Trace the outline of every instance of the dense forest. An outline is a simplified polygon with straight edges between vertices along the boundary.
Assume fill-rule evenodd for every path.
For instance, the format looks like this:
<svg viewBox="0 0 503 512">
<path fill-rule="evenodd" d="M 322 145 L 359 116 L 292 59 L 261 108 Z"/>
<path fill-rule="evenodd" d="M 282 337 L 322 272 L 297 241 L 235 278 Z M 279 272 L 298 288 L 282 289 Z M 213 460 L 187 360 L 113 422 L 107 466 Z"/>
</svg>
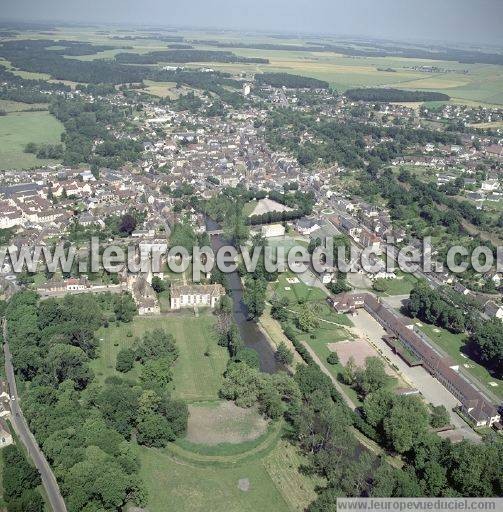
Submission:
<svg viewBox="0 0 503 512">
<path fill-rule="evenodd" d="M 66 55 L 76 56 L 89 55 L 111 48 L 110 46 L 94 46 L 88 43 L 65 41 L 39 40 L 17 40 L 0 43 L 0 56 L 10 62 L 14 67 L 32 72 L 45 73 L 51 75 L 54 79 L 88 83 L 108 83 L 115 84 L 135 82 L 141 82 L 148 74 L 148 70 L 139 66 L 123 66 L 113 62 L 100 60 L 90 61 L 82 61 L 70 58 L 65 58 Z"/>
<path fill-rule="evenodd" d="M 451 97 L 445 94 L 436 92 L 399 90 L 391 88 L 359 88 L 347 90 L 344 94 L 349 98 L 356 101 L 381 102 L 414 102 L 437 101 L 449 101 Z"/>
<path fill-rule="evenodd" d="M 185 403 L 171 399 L 166 387 L 171 377 L 171 368 L 178 355 L 175 340 L 165 331 L 146 332 L 142 338 L 135 341 L 129 353 L 121 352 L 117 360 L 119 375 L 98 383 L 89 363 L 96 356 L 98 344 L 96 333 L 99 327 L 107 328 L 110 323 L 129 323 L 137 310 L 130 296 L 92 295 L 67 296 L 60 300 L 51 299 L 39 302 L 36 293 L 25 291 L 17 294 L 11 299 L 5 311 L 8 322 L 8 334 L 16 373 L 23 385 L 23 410 L 34 433 L 53 469 L 70 512 L 97 510 L 118 510 L 127 503 L 146 504 L 147 495 L 139 474 L 138 445 L 161 447 L 185 432 L 188 414 Z M 34 505 L 42 501 L 33 499 L 36 491 L 30 489 L 37 484 L 36 475 L 30 477 L 24 493 L 13 483 L 6 487 L 10 499 L 22 503 L 29 498 Z M 10 449 L 5 460 L 20 460 L 13 466 L 18 472 L 8 471 L 9 478 L 22 477 L 21 483 L 28 479 L 29 470 L 23 466 L 19 456 Z M 139 378 L 136 382 L 126 375 L 134 364 L 139 370 Z M 44 508 L 21 508 L 11 509 L 40 511 Z"/>
<path fill-rule="evenodd" d="M 115 62 L 125 64 L 155 64 L 160 62 L 173 63 L 206 62 L 231 63 L 253 63 L 268 64 L 269 60 L 261 58 L 250 58 L 237 56 L 231 52 L 221 51 L 182 49 L 174 49 L 167 51 L 155 51 L 144 54 L 128 53 L 120 53 L 115 56 Z"/>
<path fill-rule="evenodd" d="M 322 89 L 328 89 L 329 85 L 328 82 L 312 78 L 297 75 L 288 73 L 264 73 L 260 74 L 255 74 L 255 82 L 260 85 L 267 85 L 278 88 L 284 87 L 291 88 Z"/>
<path fill-rule="evenodd" d="M 113 106 L 108 102 L 100 100 L 90 103 L 78 98 L 72 99 L 67 99 L 63 97 L 56 97 L 50 105 L 50 112 L 65 125 L 65 132 L 62 137 L 65 147 L 63 158 L 65 164 L 72 165 L 85 162 L 101 167 L 117 168 L 129 161 L 134 161 L 138 159 L 143 149 L 141 143 L 130 139 L 117 139 L 107 127 L 111 125 L 116 127 L 125 122 L 128 114 L 128 110 Z M 95 147 L 93 142 L 97 139 L 101 139 L 102 143 Z"/>
</svg>

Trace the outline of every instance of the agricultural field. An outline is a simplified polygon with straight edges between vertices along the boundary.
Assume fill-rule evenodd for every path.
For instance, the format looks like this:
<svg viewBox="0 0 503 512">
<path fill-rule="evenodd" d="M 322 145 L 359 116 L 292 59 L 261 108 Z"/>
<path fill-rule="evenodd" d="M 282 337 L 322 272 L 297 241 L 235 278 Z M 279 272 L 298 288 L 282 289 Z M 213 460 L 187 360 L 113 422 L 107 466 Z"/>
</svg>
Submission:
<svg viewBox="0 0 503 512">
<path fill-rule="evenodd" d="M 28 112 L 37 110 L 48 110 L 48 104 L 42 103 L 32 104 L 28 104 L 20 102 L 13 101 L 0 99 L 0 111 L 3 111 L 7 113 L 18 112 Z"/>
<path fill-rule="evenodd" d="M 128 348 L 132 346 L 136 337 L 141 336 L 144 332 L 158 328 L 164 329 L 174 336 L 179 352 L 179 357 L 173 369 L 172 393 L 175 398 L 179 398 L 189 401 L 212 400 L 217 398 L 222 379 L 222 375 L 227 364 L 228 354 L 226 349 L 217 345 L 215 340 L 212 336 L 214 319 L 210 313 L 202 312 L 198 319 L 189 313 L 182 313 L 161 317 L 148 318 L 142 317 L 136 317 L 131 324 L 122 324 L 118 327 L 113 325 L 107 328 L 102 328 L 98 333 L 100 340 L 100 353 L 98 359 L 92 361 L 92 367 L 100 381 L 111 375 L 119 375 L 115 368 L 117 354 L 123 348 Z M 137 378 L 137 369 L 133 368 L 128 375 L 133 378 Z M 204 355 L 208 348 L 208 355 Z"/>
<path fill-rule="evenodd" d="M 207 67 L 231 73 L 250 75 L 263 72 L 286 72 L 328 81 L 332 87 L 340 91 L 355 87 L 389 86 L 401 89 L 433 91 L 449 94 L 453 103 L 490 106 L 503 105 L 503 66 L 484 64 L 470 64 L 448 61 L 387 56 L 383 57 L 349 56 L 331 52 L 285 50 L 270 50 L 247 48 L 219 48 L 205 44 L 193 44 L 194 48 L 204 50 L 227 50 L 244 57 L 269 58 L 270 64 L 240 63 L 196 63 L 184 64 L 185 67 Z M 83 41 L 103 45 L 111 45 L 110 49 L 90 55 L 71 57 L 80 60 L 111 59 L 118 53 L 127 52 L 143 54 L 148 52 L 166 49 L 166 44 L 156 39 L 133 39 L 125 41 L 113 39 L 114 36 L 136 35 L 142 37 L 144 33 L 113 29 L 104 31 L 82 28 L 61 27 L 54 30 L 52 35 L 28 31 L 26 35 L 35 39 L 59 38 L 76 41 Z M 307 45 L 305 40 L 286 37 L 282 39 L 259 35 L 240 35 L 232 32 L 194 31 L 183 30 L 175 32 L 177 36 L 182 36 L 189 40 L 212 40 L 224 42 L 263 43 L 286 45 Z M 450 72 L 422 72 L 415 68 L 420 66 L 433 66 Z M 43 75 L 30 73 L 29 78 L 50 78 Z M 10 62 L 3 61 L 4 66 L 10 67 Z M 26 72 L 15 71 L 23 77 Z"/>
<path fill-rule="evenodd" d="M 146 87 L 145 91 L 150 94 L 162 98 L 167 98 L 174 99 L 178 98 L 182 94 L 186 94 L 189 89 L 185 87 L 176 88 L 176 83 L 172 82 L 158 82 L 147 80 L 145 80 L 144 83 Z"/>
<path fill-rule="evenodd" d="M 29 142 L 51 144 L 59 143 L 61 135 L 64 129 L 62 124 L 50 114 L 44 111 L 39 112 L 14 112 L 10 113 L 6 116 L 0 116 L 0 170 L 11 169 L 19 169 L 30 168 L 39 165 L 47 165 L 55 162 L 50 160 L 41 160 L 32 154 L 28 154 L 24 152 L 25 147 Z"/>
</svg>

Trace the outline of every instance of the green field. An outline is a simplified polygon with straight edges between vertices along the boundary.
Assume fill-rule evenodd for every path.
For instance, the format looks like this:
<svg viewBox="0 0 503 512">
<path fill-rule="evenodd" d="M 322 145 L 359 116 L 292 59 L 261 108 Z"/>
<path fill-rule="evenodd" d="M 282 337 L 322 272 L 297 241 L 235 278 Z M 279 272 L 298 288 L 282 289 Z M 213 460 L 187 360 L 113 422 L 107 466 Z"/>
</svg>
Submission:
<svg viewBox="0 0 503 512">
<path fill-rule="evenodd" d="M 47 110 L 49 104 L 30 104 L 7 100 L 0 99 L 0 110 L 8 113 L 13 112 L 23 112 L 42 109 Z"/>
<path fill-rule="evenodd" d="M 270 288 L 270 296 L 276 295 L 278 298 L 282 297 L 286 297 L 291 304 L 296 303 L 300 300 L 305 302 L 318 301 L 326 299 L 327 294 L 317 287 L 311 287 L 303 283 L 301 279 L 297 275 L 287 271 L 286 273 L 280 274 L 277 282 L 271 283 Z M 299 279 L 299 283 L 292 284 L 287 282 L 287 278 L 293 278 L 296 277 Z"/>
<path fill-rule="evenodd" d="M 49 143 L 54 144 L 60 142 L 60 137 L 63 132 L 63 125 L 50 114 L 44 111 L 42 112 L 14 112 L 0 118 L 0 170 L 30 168 L 39 165 L 47 165 L 54 162 L 50 160 L 43 160 L 37 159 L 35 155 L 24 153 L 24 148 L 29 142 L 40 143 Z"/>
<path fill-rule="evenodd" d="M 397 276 L 397 279 L 392 279 L 386 280 L 387 288 L 385 292 L 379 295 L 389 296 L 400 295 L 409 295 L 411 290 L 412 290 L 417 282 L 417 278 L 416 278 L 411 274 L 406 274 L 398 270 L 394 272 Z"/>
<path fill-rule="evenodd" d="M 173 335 L 180 354 L 174 368 L 172 396 L 190 401 L 203 400 L 211 400 L 217 398 L 228 356 L 226 349 L 218 346 L 214 338 L 213 329 L 214 318 L 211 314 L 204 312 L 197 319 L 192 314 L 184 312 L 161 317 L 136 317 L 131 324 L 122 324 L 118 327 L 114 326 L 100 329 L 98 336 L 101 340 L 99 357 L 90 364 L 101 382 L 109 375 L 119 375 L 115 368 L 117 353 L 123 348 L 127 348 L 132 346 L 136 338 L 146 331 L 158 328 L 164 329 Z M 133 378 L 137 377 L 138 368 L 134 368 L 128 375 Z M 205 357 L 204 353 L 209 345 L 211 354 Z"/>
<path fill-rule="evenodd" d="M 168 449 L 163 450 L 141 449 L 140 456 L 142 469 L 141 474 L 149 493 L 148 511 L 153 512 L 200 512 L 225 510 L 231 512 L 301 512 L 316 496 L 314 487 L 322 481 L 300 474 L 299 467 L 306 462 L 293 446 L 284 441 L 278 441 L 275 436 L 269 445 L 264 446 L 262 451 L 255 451 L 246 456 L 232 456 L 222 457 L 222 462 L 212 461 L 210 457 L 199 456 L 192 460 L 182 452 L 172 452 Z M 249 490 L 240 490 L 239 480 L 246 480 Z"/>
<path fill-rule="evenodd" d="M 467 64 L 458 62 L 398 57 L 356 57 L 327 52 L 253 49 L 247 48 L 231 48 L 236 55 L 248 57 L 260 57 L 269 59 L 270 64 L 210 63 L 212 68 L 233 73 L 245 73 L 249 75 L 262 72 L 287 72 L 325 80 L 340 92 L 355 87 L 386 86 L 405 89 L 442 92 L 451 95 L 453 103 L 464 103 L 474 106 L 480 105 L 503 105 L 503 66 L 484 64 Z M 136 39 L 121 41 L 111 39 L 113 35 L 132 35 L 143 36 L 147 33 L 110 28 L 109 33 L 100 33 L 91 28 L 59 27 L 51 35 L 29 32 L 29 37 L 35 39 L 59 38 L 76 41 L 85 41 L 95 44 L 110 45 L 110 49 L 91 55 L 72 57 L 81 60 L 112 58 L 116 53 L 125 52 L 145 53 L 150 51 L 165 50 L 166 46 L 163 42 L 153 39 Z M 232 42 L 306 45 L 306 39 L 285 37 L 281 39 L 260 34 L 243 34 L 215 31 L 198 31 L 180 30 L 175 34 L 191 39 L 207 39 Z M 445 69 L 450 72 L 425 73 L 413 68 L 419 66 L 434 66 Z M 220 50 L 220 48 L 200 44 L 194 46 L 198 49 Z M 208 66 L 208 63 L 189 63 L 186 67 Z M 164 94 L 164 90 L 154 88 L 152 92 Z M 3 62 L 9 68 L 11 63 Z M 29 74 L 33 79 L 36 74 Z"/>
</svg>

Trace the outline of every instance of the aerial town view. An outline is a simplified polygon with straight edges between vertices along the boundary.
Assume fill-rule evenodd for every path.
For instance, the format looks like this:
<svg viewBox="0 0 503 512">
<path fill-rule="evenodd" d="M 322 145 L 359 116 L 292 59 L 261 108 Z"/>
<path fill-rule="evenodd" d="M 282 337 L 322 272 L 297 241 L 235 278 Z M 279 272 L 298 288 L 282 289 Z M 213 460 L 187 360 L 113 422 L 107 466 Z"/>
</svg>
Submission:
<svg viewBox="0 0 503 512">
<path fill-rule="evenodd" d="M 194 1 L 187 5 L 169 0 L 88 0 L 0 1 L 0 491 L 0 512 L 281 512 L 503 510 L 503 3 L 499 0 L 353 0 Z"/>
</svg>

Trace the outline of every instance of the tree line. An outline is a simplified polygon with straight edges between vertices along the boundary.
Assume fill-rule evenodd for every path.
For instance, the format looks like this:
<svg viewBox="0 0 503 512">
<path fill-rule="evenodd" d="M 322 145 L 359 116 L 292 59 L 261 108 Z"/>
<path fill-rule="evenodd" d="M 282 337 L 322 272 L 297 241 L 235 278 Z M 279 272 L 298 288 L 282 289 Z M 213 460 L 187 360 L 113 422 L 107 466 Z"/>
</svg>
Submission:
<svg viewBox="0 0 503 512">
<path fill-rule="evenodd" d="M 358 88 L 356 89 L 349 89 L 343 94 L 351 100 L 359 101 L 376 102 L 415 102 L 438 101 L 449 101 L 451 97 L 443 93 L 423 91 L 414 91 L 402 90 L 391 88 Z"/>
<path fill-rule="evenodd" d="M 269 64 L 269 59 L 245 57 L 238 56 L 231 52 L 225 51 L 200 50 L 190 49 L 178 49 L 154 51 L 145 54 L 129 53 L 120 53 L 115 56 L 115 62 L 122 64 L 156 64 L 160 62 L 173 63 L 207 62 L 230 63 L 244 63 Z"/>
</svg>

